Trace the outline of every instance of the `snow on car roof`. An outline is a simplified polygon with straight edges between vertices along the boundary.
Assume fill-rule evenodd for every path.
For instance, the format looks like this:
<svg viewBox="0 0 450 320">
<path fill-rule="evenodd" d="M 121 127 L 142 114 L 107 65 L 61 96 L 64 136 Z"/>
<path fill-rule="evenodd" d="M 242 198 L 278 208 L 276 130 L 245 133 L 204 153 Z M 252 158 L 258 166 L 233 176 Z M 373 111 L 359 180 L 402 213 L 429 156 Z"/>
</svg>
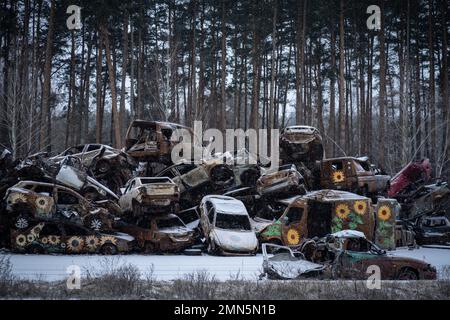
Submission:
<svg viewBox="0 0 450 320">
<path fill-rule="evenodd" d="M 366 238 L 363 232 L 358 231 L 354 230 L 343 230 L 332 234 L 332 236 L 336 237 L 337 238 Z"/>
<path fill-rule="evenodd" d="M 310 192 L 305 195 L 300 196 L 305 198 L 323 201 L 329 201 L 331 202 L 341 200 L 368 200 L 368 198 L 360 195 L 345 191 L 337 190 L 333 190 L 323 189 L 325 190 L 321 190 Z"/>
<path fill-rule="evenodd" d="M 214 206 L 218 212 L 227 214 L 244 215 L 248 215 L 247 211 L 243 203 L 240 201 L 234 198 L 225 196 L 211 196 L 207 198 Z"/>
</svg>

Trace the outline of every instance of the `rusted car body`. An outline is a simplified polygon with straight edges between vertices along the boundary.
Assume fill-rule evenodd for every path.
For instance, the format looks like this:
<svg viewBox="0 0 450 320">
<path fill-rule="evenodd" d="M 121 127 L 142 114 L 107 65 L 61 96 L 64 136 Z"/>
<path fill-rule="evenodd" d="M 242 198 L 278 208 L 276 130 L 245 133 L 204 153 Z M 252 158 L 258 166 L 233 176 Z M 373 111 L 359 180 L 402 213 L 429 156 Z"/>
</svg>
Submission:
<svg viewBox="0 0 450 320">
<path fill-rule="evenodd" d="M 381 174 L 372 168 L 367 158 L 341 157 L 343 158 L 336 158 L 323 160 L 317 163 L 320 173 L 320 188 L 327 189 L 345 190 L 364 195 L 382 195 L 386 194 L 389 188 L 390 176 Z"/>
<path fill-rule="evenodd" d="M 199 164 L 191 163 L 192 162 L 178 164 L 171 166 L 155 175 L 158 177 L 168 177 L 174 181 L 177 185 L 181 195 L 180 204 L 181 208 L 186 209 L 198 204 L 205 195 L 218 192 L 225 189 L 233 184 L 234 180 L 234 174 L 232 169 L 222 161 L 217 159 L 212 159 Z"/>
<path fill-rule="evenodd" d="M 16 230 L 12 232 L 11 237 L 12 250 L 19 252 L 24 252 L 36 254 L 49 253 L 75 254 L 86 253 L 92 254 L 97 253 L 112 255 L 132 250 L 134 246 L 134 238 L 127 234 L 114 232 L 102 233 L 74 224 L 57 222 L 40 222 L 32 227 L 22 230 Z"/>
<path fill-rule="evenodd" d="M 450 222 L 448 218 L 444 215 L 440 215 L 428 216 L 424 215 L 416 219 L 415 224 L 414 230 L 416 235 L 416 240 L 417 244 L 421 245 L 438 244 L 446 245 L 450 244 Z"/>
<path fill-rule="evenodd" d="M 281 194 L 285 197 L 290 195 L 297 194 L 305 194 L 306 190 L 304 186 L 304 180 L 301 174 L 297 170 L 296 166 L 291 164 L 292 165 L 286 165 L 279 167 L 278 171 L 264 174 L 257 180 L 256 184 L 256 188 L 259 194 L 266 196 Z"/>
<path fill-rule="evenodd" d="M 130 180 L 123 189 L 123 193 L 119 200 L 120 207 L 125 214 L 130 214 L 133 216 L 140 216 L 143 214 L 169 212 L 175 213 L 179 210 L 178 205 L 180 197 L 178 186 L 168 177 L 139 177 Z"/>
<path fill-rule="evenodd" d="M 104 208 L 89 201 L 78 193 L 67 187 L 55 184 L 30 181 L 23 181 L 8 189 L 4 199 L 6 203 L 6 210 L 14 227 L 18 229 L 24 229 L 28 228 L 31 222 L 43 220 L 45 221 L 58 220 L 77 222 L 95 230 L 107 230 L 111 229 L 114 217 Z"/>
<path fill-rule="evenodd" d="M 204 236 L 208 245 L 208 253 L 212 254 L 235 255 L 241 255 L 256 254 L 258 247 L 258 241 L 257 239 L 244 204 L 240 201 L 230 197 L 222 196 L 207 196 L 202 199 L 199 207 L 200 213 L 200 225 Z"/>
<path fill-rule="evenodd" d="M 371 199 L 349 192 L 333 190 L 319 190 L 289 199 L 290 203 L 281 217 L 261 230 L 258 234 L 259 241 L 262 243 L 267 242 L 289 246 L 297 246 L 305 238 L 321 237 L 332 232 L 336 232 L 346 229 L 358 230 L 363 232 L 371 241 L 374 237 L 374 232 L 375 222 L 371 207 Z"/>
<path fill-rule="evenodd" d="M 364 279 L 368 277 L 367 271 L 370 266 L 375 265 L 380 268 L 381 275 L 381 280 L 435 280 L 437 275 L 436 268 L 421 260 L 404 257 L 393 256 L 388 254 L 383 250 L 370 241 L 367 240 L 363 233 L 347 230 L 334 234 L 325 242 L 332 243 L 333 248 L 339 248 L 336 251 L 336 258 L 333 264 L 335 276 L 340 278 L 357 279 Z"/>
<path fill-rule="evenodd" d="M 115 226 L 121 231 L 130 234 L 136 238 L 137 246 L 142 250 L 146 252 L 180 252 L 192 246 L 195 242 L 195 231 L 187 227 L 179 217 L 173 214 L 165 214 L 163 215 L 154 215 L 141 220 L 136 224 L 131 224 L 119 223 Z"/>
<path fill-rule="evenodd" d="M 415 189 L 417 185 L 426 182 L 430 179 L 431 175 L 431 165 L 429 159 L 422 159 L 421 161 L 415 162 L 410 163 L 400 171 L 392 178 L 390 182 L 390 186 L 388 194 L 389 197 L 398 197 L 407 196 L 407 193 Z"/>
<path fill-rule="evenodd" d="M 296 125 L 298 126 L 290 126 L 281 131 L 280 140 L 280 158 L 286 162 L 302 162 L 308 164 L 313 164 L 318 160 L 324 159 L 324 150 L 322 142 L 322 138 L 319 131 L 315 127 Z"/>
<path fill-rule="evenodd" d="M 140 161 L 157 162 L 162 162 L 168 165 L 172 164 L 171 157 L 171 153 L 174 146 L 180 142 L 179 137 L 175 135 L 176 130 L 186 130 L 194 140 L 194 145 L 196 145 L 192 129 L 175 123 L 138 120 L 134 120 L 130 125 L 127 131 L 125 144 L 125 151 L 132 157 Z"/>
<path fill-rule="evenodd" d="M 445 182 L 441 182 L 434 184 L 420 186 L 412 192 L 410 192 L 408 198 L 400 198 L 399 201 L 402 205 L 402 217 L 409 219 L 425 214 L 445 214 L 450 219 L 450 190 Z"/>
<path fill-rule="evenodd" d="M 375 222 L 376 226 L 375 231 L 375 244 L 376 244 L 383 249 L 388 250 L 392 250 L 396 248 L 396 222 L 400 215 L 401 208 L 399 203 L 394 199 L 383 198 L 379 198 L 377 202 L 373 207 L 373 211 L 375 216 Z"/>
</svg>

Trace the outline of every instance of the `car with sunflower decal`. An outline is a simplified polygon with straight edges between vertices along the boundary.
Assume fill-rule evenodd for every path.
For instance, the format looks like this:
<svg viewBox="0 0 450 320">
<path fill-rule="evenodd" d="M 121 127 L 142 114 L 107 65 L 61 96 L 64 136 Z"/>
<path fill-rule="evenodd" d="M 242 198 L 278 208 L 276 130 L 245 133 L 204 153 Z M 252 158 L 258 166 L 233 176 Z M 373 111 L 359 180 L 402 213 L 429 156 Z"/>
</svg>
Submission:
<svg viewBox="0 0 450 320">
<path fill-rule="evenodd" d="M 13 228 L 19 229 L 27 229 L 34 222 L 42 220 L 46 221 L 53 220 L 70 221 L 80 223 L 94 230 L 111 229 L 115 217 L 105 207 L 111 207 L 107 201 L 101 201 L 97 203 L 91 202 L 72 189 L 57 184 L 31 181 L 22 181 L 7 190 L 6 194 L 4 199 L 6 203 L 6 214 L 8 214 Z"/>
<path fill-rule="evenodd" d="M 352 157 L 343 157 L 339 158 L 333 158 L 320 161 L 317 164 L 317 169 L 320 173 L 320 178 L 318 184 L 318 188 L 329 189 L 343 190 L 357 193 L 365 196 L 380 195 L 386 194 L 389 188 L 390 180 L 391 176 L 382 174 L 370 164 L 367 157 L 362 157 L 358 158 Z"/>
<path fill-rule="evenodd" d="M 371 206 L 371 201 L 369 198 L 349 192 L 336 190 L 320 190 L 307 193 L 306 195 L 299 196 L 288 199 L 289 204 L 281 217 L 258 232 L 259 241 L 262 243 L 268 242 L 290 246 L 296 246 L 300 244 L 302 240 L 306 238 L 321 237 L 332 232 L 336 232 L 345 229 L 350 229 L 362 231 L 370 239 L 374 239 L 374 233 L 375 221 Z"/>
<path fill-rule="evenodd" d="M 208 253 L 213 254 L 236 255 L 247 254 L 255 254 L 258 249 L 258 241 L 247 211 L 245 205 L 240 201 L 231 197 L 210 195 L 203 198 L 200 204 L 200 226 L 203 234 L 206 240 Z"/>
<path fill-rule="evenodd" d="M 76 224 L 56 222 L 40 222 L 32 227 L 22 230 L 16 230 L 11 233 L 11 246 L 14 251 L 37 254 L 52 253 L 71 254 L 92 253 L 99 253 L 107 255 L 111 255 L 128 252 L 134 248 L 134 238 L 128 234 L 115 232 L 101 233 Z"/>
</svg>

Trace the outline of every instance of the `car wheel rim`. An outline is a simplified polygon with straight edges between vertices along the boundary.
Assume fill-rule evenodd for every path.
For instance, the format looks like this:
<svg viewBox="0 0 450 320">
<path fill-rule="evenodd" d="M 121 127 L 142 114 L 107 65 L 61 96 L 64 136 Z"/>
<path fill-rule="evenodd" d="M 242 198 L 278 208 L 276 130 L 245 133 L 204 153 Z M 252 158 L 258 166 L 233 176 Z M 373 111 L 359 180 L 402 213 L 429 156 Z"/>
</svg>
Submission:
<svg viewBox="0 0 450 320">
<path fill-rule="evenodd" d="M 16 220 L 15 226 L 19 229 L 24 229 L 28 227 L 28 222 L 26 218 L 20 218 Z"/>
<path fill-rule="evenodd" d="M 91 221 L 91 229 L 96 230 L 96 231 L 100 230 L 102 226 L 102 222 L 100 220 L 96 219 L 95 219 Z"/>
</svg>

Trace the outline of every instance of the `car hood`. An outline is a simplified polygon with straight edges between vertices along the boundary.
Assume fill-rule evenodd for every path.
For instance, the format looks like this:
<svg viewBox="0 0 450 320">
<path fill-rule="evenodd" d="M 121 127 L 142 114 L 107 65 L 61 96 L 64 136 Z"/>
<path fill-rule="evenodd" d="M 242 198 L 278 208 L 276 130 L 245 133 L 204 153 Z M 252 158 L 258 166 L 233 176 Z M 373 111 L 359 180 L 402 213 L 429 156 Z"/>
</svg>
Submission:
<svg viewBox="0 0 450 320">
<path fill-rule="evenodd" d="M 223 249 L 229 251 L 251 251 L 255 250 L 258 244 L 258 241 L 254 232 L 252 231 L 237 231 L 227 230 L 215 228 L 212 232 L 213 237 L 218 245 Z"/>
<path fill-rule="evenodd" d="M 429 265 L 427 262 L 419 259 L 407 257 L 403 257 L 395 256 L 391 254 L 387 253 L 386 256 L 390 258 L 391 260 L 397 262 L 395 263 L 400 263 L 404 264 L 413 265 L 421 267 L 425 267 Z"/>
</svg>

